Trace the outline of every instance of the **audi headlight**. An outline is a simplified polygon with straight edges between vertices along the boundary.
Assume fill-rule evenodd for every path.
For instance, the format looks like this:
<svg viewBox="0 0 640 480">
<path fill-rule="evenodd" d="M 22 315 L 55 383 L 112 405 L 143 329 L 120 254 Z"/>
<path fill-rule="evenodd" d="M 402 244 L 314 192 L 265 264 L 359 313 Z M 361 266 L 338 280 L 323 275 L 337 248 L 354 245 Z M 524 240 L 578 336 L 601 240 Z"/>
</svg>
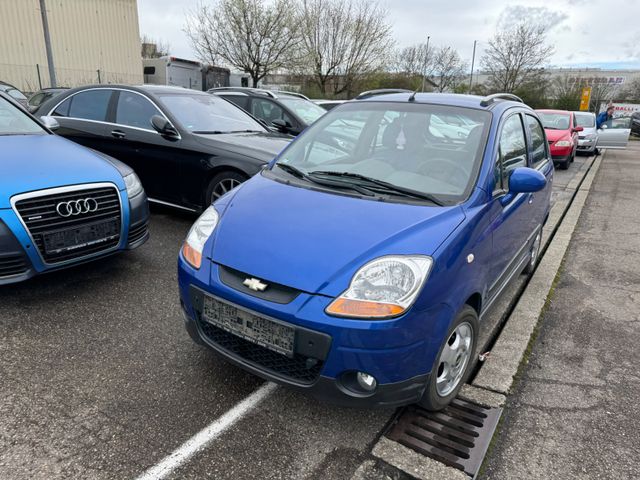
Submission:
<svg viewBox="0 0 640 480">
<path fill-rule="evenodd" d="M 557 142 L 556 142 L 555 146 L 558 147 L 569 147 L 571 146 L 571 142 L 567 140 L 561 140 Z"/>
<path fill-rule="evenodd" d="M 213 206 L 209 206 L 196 221 L 190 230 L 188 234 L 182 249 L 182 254 L 186 261 L 196 269 L 200 268 L 202 261 L 202 253 L 206 242 L 213 232 L 219 220 L 219 215 Z"/>
<path fill-rule="evenodd" d="M 124 180 L 127 192 L 129 198 L 132 198 L 143 192 L 143 187 L 139 179 L 135 173 L 132 173 L 124 177 Z"/>
<path fill-rule="evenodd" d="M 397 256 L 393 255 L 378 258 L 366 264 L 357 271 L 351 281 L 349 288 L 338 297 L 327 307 L 326 312 L 331 315 L 346 317 L 363 318 L 388 318 L 402 314 L 413 304 L 430 272 L 433 262 L 432 257 L 418 255 Z"/>
</svg>

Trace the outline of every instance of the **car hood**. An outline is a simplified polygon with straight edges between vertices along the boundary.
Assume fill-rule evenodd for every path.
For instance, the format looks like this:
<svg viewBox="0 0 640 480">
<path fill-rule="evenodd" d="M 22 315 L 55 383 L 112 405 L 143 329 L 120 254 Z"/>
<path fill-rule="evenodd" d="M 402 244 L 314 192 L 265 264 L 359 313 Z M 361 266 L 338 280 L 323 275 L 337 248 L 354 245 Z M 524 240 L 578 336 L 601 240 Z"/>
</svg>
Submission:
<svg viewBox="0 0 640 480">
<path fill-rule="evenodd" d="M 283 184 L 259 174 L 240 186 L 233 197 L 216 206 L 223 214 L 207 248 L 210 260 L 269 282 L 277 283 L 310 293 L 318 293 L 333 296 L 339 295 L 347 286 L 356 270 L 371 259 L 390 254 L 420 254 L 431 255 L 464 219 L 462 207 L 442 207 L 393 203 L 351 197 Z"/>
<path fill-rule="evenodd" d="M 203 135 L 199 134 L 194 136 L 201 144 L 211 146 L 260 160 L 264 162 L 269 162 L 287 146 L 293 138 L 280 134 L 268 132 L 247 132 L 245 133 L 234 133 Z"/>
<path fill-rule="evenodd" d="M 55 135 L 8 135 L 0 137 L 0 208 L 10 208 L 10 197 L 16 194 L 32 191 L 69 185 L 98 182 L 113 182 L 120 190 L 125 188 L 122 177 L 114 165 L 103 157 L 75 143 Z"/>
<path fill-rule="evenodd" d="M 553 142 L 557 141 L 563 138 L 567 138 L 571 136 L 569 130 L 561 130 L 549 129 L 545 129 L 546 134 L 548 141 Z"/>
</svg>

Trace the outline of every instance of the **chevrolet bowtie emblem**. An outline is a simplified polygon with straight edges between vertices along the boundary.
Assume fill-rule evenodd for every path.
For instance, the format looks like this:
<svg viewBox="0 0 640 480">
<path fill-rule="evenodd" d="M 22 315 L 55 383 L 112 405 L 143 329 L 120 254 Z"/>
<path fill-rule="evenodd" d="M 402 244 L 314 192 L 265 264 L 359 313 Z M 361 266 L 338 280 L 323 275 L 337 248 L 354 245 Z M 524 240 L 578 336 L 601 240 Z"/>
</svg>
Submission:
<svg viewBox="0 0 640 480">
<path fill-rule="evenodd" d="M 266 289 L 268 285 L 255 278 L 248 278 L 244 280 L 243 285 L 254 291 L 258 291 L 262 292 Z"/>
</svg>

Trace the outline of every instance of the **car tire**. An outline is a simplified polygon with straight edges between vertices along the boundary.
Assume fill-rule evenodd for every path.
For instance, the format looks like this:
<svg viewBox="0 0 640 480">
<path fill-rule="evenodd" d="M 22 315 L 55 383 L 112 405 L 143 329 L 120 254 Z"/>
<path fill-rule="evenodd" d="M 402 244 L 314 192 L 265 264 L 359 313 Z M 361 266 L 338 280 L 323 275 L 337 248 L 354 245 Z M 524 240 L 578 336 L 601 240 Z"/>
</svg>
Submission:
<svg viewBox="0 0 640 480">
<path fill-rule="evenodd" d="M 535 269 L 538 260 L 541 247 L 542 237 L 542 226 L 540 226 L 530 250 L 529 261 L 523 271 L 523 274 L 528 275 L 532 274 Z"/>
<path fill-rule="evenodd" d="M 561 170 L 567 170 L 569 167 L 570 163 L 570 159 L 569 158 L 558 165 Z"/>
<path fill-rule="evenodd" d="M 205 208 L 212 204 L 216 200 L 226 193 L 239 185 L 248 179 L 248 177 L 240 173 L 233 171 L 225 171 L 215 175 L 211 180 L 208 186 L 205 196 Z"/>
<path fill-rule="evenodd" d="M 479 330 L 478 314 L 471 306 L 465 305 L 460 311 L 452 323 L 439 350 L 423 395 L 418 404 L 429 411 L 439 411 L 445 408 L 455 397 L 468 378 L 475 361 L 478 334 Z"/>
</svg>

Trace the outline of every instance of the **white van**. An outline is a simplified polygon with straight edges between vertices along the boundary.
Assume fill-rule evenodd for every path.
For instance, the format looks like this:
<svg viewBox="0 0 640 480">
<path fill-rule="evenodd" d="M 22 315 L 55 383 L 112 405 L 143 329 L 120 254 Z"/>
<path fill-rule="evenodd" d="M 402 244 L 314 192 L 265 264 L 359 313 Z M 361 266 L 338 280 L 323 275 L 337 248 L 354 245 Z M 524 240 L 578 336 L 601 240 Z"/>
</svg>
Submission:
<svg viewBox="0 0 640 480">
<path fill-rule="evenodd" d="M 153 59 L 143 59 L 143 64 L 144 84 L 150 84 L 176 86 L 202 91 L 202 71 L 201 64 L 197 61 L 182 59 L 171 56 L 164 56 L 164 57 Z"/>
</svg>

